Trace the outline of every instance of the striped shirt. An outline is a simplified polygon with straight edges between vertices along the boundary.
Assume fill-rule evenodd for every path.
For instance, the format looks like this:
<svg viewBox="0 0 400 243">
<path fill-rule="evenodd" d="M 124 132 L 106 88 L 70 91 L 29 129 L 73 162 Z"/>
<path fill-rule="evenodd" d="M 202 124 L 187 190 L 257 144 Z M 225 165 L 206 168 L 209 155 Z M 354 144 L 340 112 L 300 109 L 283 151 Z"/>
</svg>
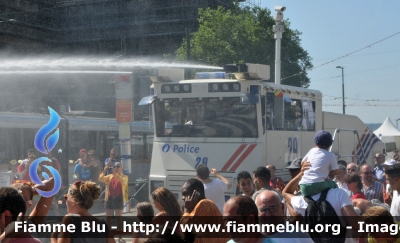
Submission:
<svg viewBox="0 0 400 243">
<path fill-rule="evenodd" d="M 382 184 L 376 181 L 374 181 L 373 185 L 369 187 L 366 190 L 365 185 L 362 190 L 362 191 L 369 201 L 370 201 L 373 199 L 377 199 L 381 202 L 383 202 L 383 188 Z"/>
</svg>

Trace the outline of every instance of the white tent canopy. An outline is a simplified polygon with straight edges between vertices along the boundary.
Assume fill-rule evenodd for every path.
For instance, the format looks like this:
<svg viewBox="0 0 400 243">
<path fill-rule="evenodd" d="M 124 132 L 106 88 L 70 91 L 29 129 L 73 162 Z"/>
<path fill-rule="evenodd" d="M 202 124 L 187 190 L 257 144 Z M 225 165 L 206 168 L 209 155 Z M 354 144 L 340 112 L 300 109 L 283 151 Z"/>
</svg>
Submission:
<svg viewBox="0 0 400 243">
<path fill-rule="evenodd" d="M 400 138 L 400 132 L 394 125 L 389 117 L 387 117 L 383 124 L 376 130 L 374 132 L 375 135 L 380 138 L 382 142 L 386 143 L 391 142 L 396 142 L 396 137 Z"/>
</svg>

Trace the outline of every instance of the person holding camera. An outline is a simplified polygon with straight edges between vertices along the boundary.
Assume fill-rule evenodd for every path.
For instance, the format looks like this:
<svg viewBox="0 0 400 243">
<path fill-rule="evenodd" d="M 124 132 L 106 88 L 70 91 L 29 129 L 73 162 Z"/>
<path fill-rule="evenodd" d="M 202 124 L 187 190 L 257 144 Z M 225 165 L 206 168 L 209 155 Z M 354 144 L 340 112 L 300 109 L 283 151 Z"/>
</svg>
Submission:
<svg viewBox="0 0 400 243">
<path fill-rule="evenodd" d="M 118 152 L 117 151 L 115 148 L 112 148 L 110 152 L 110 157 L 105 160 L 105 167 L 108 167 L 108 170 L 107 170 L 105 175 L 108 175 L 113 173 L 113 171 L 112 169 L 117 161 Z"/>
<path fill-rule="evenodd" d="M 122 230 L 122 213 L 124 205 L 124 202 L 128 201 L 128 176 L 122 174 L 122 170 L 123 170 L 121 162 L 115 162 L 112 168 L 112 174 L 108 175 L 105 175 L 108 170 L 107 166 L 105 167 L 103 172 L 100 175 L 99 180 L 104 183 L 106 183 L 106 196 L 105 194 L 106 208 L 107 224 L 110 228 L 113 215 L 116 217 L 117 225 L 117 230 Z M 120 236 L 120 242 L 124 242 L 123 241 Z"/>
<path fill-rule="evenodd" d="M 180 221 L 181 224 L 209 224 L 211 223 L 216 224 L 225 225 L 224 220 L 220 211 L 216 204 L 212 201 L 206 198 L 203 184 L 200 180 L 192 178 L 188 180 L 183 184 L 181 192 L 182 193 L 183 207 L 184 213 L 181 218 Z M 225 230 L 218 233 L 208 232 L 185 232 L 185 238 L 188 242 L 203 243 L 207 243 L 211 242 L 216 243 L 226 243 L 230 238 L 228 232 L 227 234 Z M 210 241 L 211 237 L 213 239 Z"/>
</svg>

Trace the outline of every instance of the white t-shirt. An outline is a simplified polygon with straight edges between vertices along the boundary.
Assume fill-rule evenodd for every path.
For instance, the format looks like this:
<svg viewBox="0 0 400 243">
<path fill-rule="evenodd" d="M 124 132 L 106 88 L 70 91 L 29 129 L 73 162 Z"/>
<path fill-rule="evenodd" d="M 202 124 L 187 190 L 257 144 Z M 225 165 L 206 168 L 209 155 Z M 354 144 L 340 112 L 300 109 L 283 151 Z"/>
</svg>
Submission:
<svg viewBox="0 0 400 243">
<path fill-rule="evenodd" d="M 324 182 L 329 175 L 330 171 L 335 170 L 339 168 L 335 154 L 324 149 L 316 148 L 312 148 L 305 156 L 302 161 L 308 161 L 311 163 L 311 167 L 305 171 L 303 176 L 299 184 L 312 184 L 318 182 Z"/>
<path fill-rule="evenodd" d="M 205 197 L 210 200 L 214 202 L 222 214 L 223 214 L 223 207 L 225 203 L 225 196 L 224 194 L 227 190 L 227 184 L 221 180 L 217 179 L 213 179 L 212 182 L 205 184 L 204 185 Z"/>
<path fill-rule="evenodd" d="M 352 205 L 352 204 L 349 197 L 345 191 L 342 189 L 337 188 L 333 189 L 330 189 L 327 195 L 326 200 L 331 204 L 341 221 L 343 226 L 346 224 L 343 217 L 339 217 L 342 215 L 341 209 L 346 206 Z M 301 196 L 296 196 L 292 197 L 291 202 L 294 209 L 303 216 L 304 216 L 308 205 L 306 201 L 304 200 L 303 196 L 299 195 Z M 353 240 L 350 230 L 347 230 L 345 243 L 349 243 L 358 242 Z M 311 196 L 314 200 L 318 200 L 321 194 L 321 193 Z"/>
<path fill-rule="evenodd" d="M 338 182 L 335 183 L 339 186 L 337 187 L 343 190 L 347 193 L 350 198 L 351 198 L 352 194 L 352 192 L 348 190 L 348 187 L 346 183 L 341 184 Z"/>
<path fill-rule="evenodd" d="M 386 193 L 389 193 L 391 189 L 391 187 L 389 183 L 387 183 L 386 186 Z"/>
<path fill-rule="evenodd" d="M 352 204 L 349 197 L 345 191 L 341 189 L 337 188 L 333 189 L 330 189 L 327 195 L 327 196 L 326 200 L 330 203 L 339 217 L 343 215 L 342 214 L 341 209 L 346 206 L 352 205 Z M 295 196 L 291 198 L 291 203 L 294 209 L 303 216 L 304 216 L 308 205 L 306 201 L 304 200 L 303 196 Z M 321 194 L 322 193 L 318 193 L 318 194 L 311 196 L 314 200 L 318 200 Z"/>
<path fill-rule="evenodd" d="M 394 190 L 393 193 L 393 197 L 391 206 L 390 211 L 393 217 L 395 222 L 399 222 L 400 220 L 400 198 L 397 190 Z"/>
</svg>

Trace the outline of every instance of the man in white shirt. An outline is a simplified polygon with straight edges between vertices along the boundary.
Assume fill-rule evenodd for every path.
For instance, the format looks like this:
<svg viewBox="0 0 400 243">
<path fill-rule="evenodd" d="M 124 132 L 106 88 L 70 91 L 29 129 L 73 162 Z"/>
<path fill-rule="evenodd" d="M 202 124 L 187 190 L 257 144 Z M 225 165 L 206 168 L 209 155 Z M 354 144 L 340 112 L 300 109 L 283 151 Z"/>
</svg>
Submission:
<svg viewBox="0 0 400 243">
<path fill-rule="evenodd" d="M 393 195 L 391 207 L 390 212 L 391 213 L 393 217 L 395 222 L 399 222 L 400 220 L 400 198 L 398 194 L 398 192 L 400 189 L 400 164 L 397 163 L 385 169 L 385 175 L 386 179 L 389 183 L 393 191 Z"/>
<path fill-rule="evenodd" d="M 185 123 L 185 125 L 198 125 L 199 120 L 198 117 L 197 111 L 198 110 L 194 109 L 190 111 L 190 120 Z"/>
<path fill-rule="evenodd" d="M 219 174 L 217 170 L 214 168 L 210 171 L 208 167 L 202 164 L 196 168 L 197 175 L 197 179 L 201 181 L 204 185 L 205 197 L 215 203 L 222 214 L 223 214 L 223 209 L 225 202 L 225 197 L 224 193 L 232 187 L 231 182 L 226 178 Z M 209 176 L 210 172 L 219 179 L 211 179 Z"/>
<path fill-rule="evenodd" d="M 350 198 L 351 194 L 351 191 L 349 191 L 346 183 L 345 182 L 345 177 L 347 173 L 346 167 L 339 165 L 339 174 L 336 175 L 334 180 L 338 186 L 338 188 L 342 189 L 342 190 L 346 191 Z"/>
<path fill-rule="evenodd" d="M 350 199 L 347 194 L 344 190 L 337 188 L 333 188 L 335 189 L 330 189 L 325 200 L 330 203 L 334 209 L 337 215 L 342 221 L 342 226 L 348 225 L 352 226 L 352 235 L 355 239 L 359 236 L 358 229 L 359 227 L 358 222 L 359 217 L 355 211 Z M 310 162 L 303 162 L 302 167 L 302 171 L 294 178 L 287 184 L 283 191 L 283 195 L 287 203 L 287 206 L 291 215 L 299 219 L 305 216 L 305 212 L 308 206 L 308 204 L 305 200 L 303 196 L 295 196 L 294 191 L 296 190 L 297 186 L 303 175 L 305 169 L 310 166 Z M 318 200 L 321 194 L 321 193 L 311 196 L 314 200 Z M 340 217 L 342 216 L 352 216 L 350 217 Z"/>
</svg>

